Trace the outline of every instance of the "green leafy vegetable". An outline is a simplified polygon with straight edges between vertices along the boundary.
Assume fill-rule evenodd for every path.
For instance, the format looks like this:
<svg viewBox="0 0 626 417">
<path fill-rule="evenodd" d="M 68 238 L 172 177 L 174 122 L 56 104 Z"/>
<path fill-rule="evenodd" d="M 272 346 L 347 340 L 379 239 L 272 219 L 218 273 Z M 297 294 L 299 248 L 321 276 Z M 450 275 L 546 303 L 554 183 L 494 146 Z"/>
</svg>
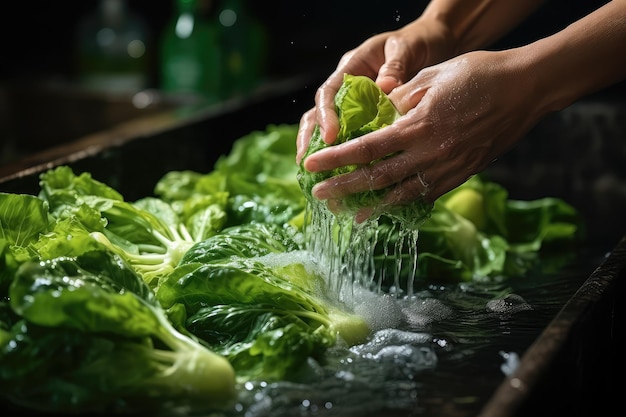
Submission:
<svg viewBox="0 0 626 417">
<path fill-rule="evenodd" d="M 216 199 L 211 199 L 210 204 L 206 204 L 189 216 L 187 225 L 168 203 L 159 199 L 148 197 L 133 203 L 126 202 L 119 193 L 106 185 L 95 180 L 87 173 L 76 176 L 69 167 L 62 166 L 42 174 L 40 197 L 48 203 L 52 215 L 59 219 L 70 218 L 78 220 L 94 239 L 120 255 L 135 267 L 148 283 L 165 275 L 174 268 L 187 250 L 195 243 L 213 234 L 222 227 L 224 215 Z"/>
<path fill-rule="evenodd" d="M 282 224 L 296 220 L 304 211 L 306 201 L 296 177 L 298 166 L 293 162 L 297 125 L 269 125 L 265 131 L 255 131 L 237 140 L 229 154 L 221 156 L 217 161 L 213 170 L 205 175 L 189 171 L 167 173 L 158 183 L 155 188 L 155 193 L 173 206 L 178 214 L 184 218 L 201 202 L 217 194 L 224 201 L 221 205 L 225 211 L 226 217 L 223 227 L 255 222 Z"/>
<path fill-rule="evenodd" d="M 335 344 L 338 336 L 350 345 L 364 342 L 370 332 L 367 324 L 362 318 L 348 311 L 325 293 L 326 285 L 323 277 L 307 270 L 302 263 L 295 262 L 300 246 L 293 240 L 295 230 L 270 224 L 253 223 L 226 229 L 222 233 L 195 245 L 182 260 L 179 266 L 160 287 L 156 295 L 165 309 L 179 303 L 184 305 L 189 316 L 188 327 L 192 332 L 208 342 L 211 347 L 228 358 L 240 376 L 277 380 L 287 378 L 297 373 L 310 356 L 321 360 L 326 349 Z"/>
<path fill-rule="evenodd" d="M 75 258 L 59 258 L 40 263 L 26 262 L 20 267 L 10 287 L 9 294 L 11 309 L 22 318 L 13 324 L 0 347 L 0 362 L 3 370 L 0 384 L 15 402 L 33 404 L 47 411 L 71 411 L 77 409 L 103 411 L 115 406 L 150 407 L 156 409 L 169 401 L 219 408 L 228 404 L 235 396 L 235 376 L 233 368 L 225 358 L 209 350 L 193 339 L 180 333 L 172 327 L 150 288 L 117 256 L 101 251 L 92 251 Z"/>
<path fill-rule="evenodd" d="M 511 200 L 505 188 L 480 176 L 474 176 L 460 186 L 446 194 L 436 201 L 430 216 L 419 228 L 418 253 L 416 277 L 426 284 L 439 281 L 443 282 L 503 280 L 523 276 L 540 267 L 541 261 L 551 254 L 561 255 L 584 237 L 584 224 L 580 213 L 561 199 L 545 198 L 529 201 Z M 386 258 L 384 246 L 380 242 L 374 259 L 380 268 L 388 270 L 387 277 L 406 276 L 410 271 L 393 271 L 396 260 Z M 388 223 L 381 223 L 380 227 L 381 241 L 396 241 L 398 231 Z M 411 257 L 405 250 L 400 256 Z"/>
<path fill-rule="evenodd" d="M 35 254 L 30 249 L 30 245 L 37 241 L 40 234 L 48 231 L 53 221 L 49 215 L 47 203 L 34 196 L 23 194 L 16 194 L 0 193 L 0 292 L 0 298 L 5 295 L 15 272 L 20 264 L 33 258 Z"/>
</svg>

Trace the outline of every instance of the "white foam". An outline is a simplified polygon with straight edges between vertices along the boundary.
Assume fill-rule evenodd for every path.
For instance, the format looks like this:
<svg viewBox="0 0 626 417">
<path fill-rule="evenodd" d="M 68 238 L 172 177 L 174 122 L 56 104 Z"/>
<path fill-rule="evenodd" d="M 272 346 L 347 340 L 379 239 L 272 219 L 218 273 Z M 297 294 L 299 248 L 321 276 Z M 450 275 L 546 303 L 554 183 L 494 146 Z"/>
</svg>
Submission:
<svg viewBox="0 0 626 417">
<path fill-rule="evenodd" d="M 376 293 L 357 287 L 354 292 L 354 312 L 365 320 L 373 332 L 384 329 L 397 327 L 404 319 L 404 315 L 400 307 L 396 298 L 389 295 Z"/>
<path fill-rule="evenodd" d="M 395 329 L 384 329 L 375 333 L 367 343 L 352 347 L 351 350 L 362 358 L 374 360 L 380 363 L 389 364 L 383 368 L 387 370 L 385 372 L 395 373 L 400 372 L 404 374 L 411 375 L 421 370 L 434 368 L 438 362 L 438 358 L 431 343 L 433 339 L 431 334 L 426 333 L 412 332 Z"/>
<path fill-rule="evenodd" d="M 372 338 L 366 346 L 370 349 L 379 350 L 382 346 L 412 344 L 421 344 L 429 342 L 432 340 L 432 335 L 422 332 L 415 332 L 389 328 L 375 332 Z"/>
<path fill-rule="evenodd" d="M 403 312 L 410 326 L 419 328 L 424 327 L 433 322 L 441 321 L 450 317 L 454 314 L 454 310 L 442 301 L 434 298 L 414 298 L 407 299 L 403 305 Z"/>
</svg>

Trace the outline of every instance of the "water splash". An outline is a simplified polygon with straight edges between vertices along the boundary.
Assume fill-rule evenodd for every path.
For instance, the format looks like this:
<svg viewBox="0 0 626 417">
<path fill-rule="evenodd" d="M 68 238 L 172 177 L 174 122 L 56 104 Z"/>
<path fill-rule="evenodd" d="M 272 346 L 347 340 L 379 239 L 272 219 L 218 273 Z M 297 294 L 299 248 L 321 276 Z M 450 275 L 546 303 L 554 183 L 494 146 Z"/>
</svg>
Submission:
<svg viewBox="0 0 626 417">
<path fill-rule="evenodd" d="M 396 219 L 381 216 L 369 219 L 362 223 L 357 223 L 350 214 L 335 214 L 329 211 L 324 202 L 310 201 L 307 206 L 306 218 L 310 219 L 304 229 L 305 245 L 327 282 L 330 291 L 336 295 L 338 300 L 354 308 L 355 293 L 363 289 L 379 294 L 388 294 L 398 298 L 412 296 L 417 269 L 418 249 L 418 229 Z"/>
</svg>

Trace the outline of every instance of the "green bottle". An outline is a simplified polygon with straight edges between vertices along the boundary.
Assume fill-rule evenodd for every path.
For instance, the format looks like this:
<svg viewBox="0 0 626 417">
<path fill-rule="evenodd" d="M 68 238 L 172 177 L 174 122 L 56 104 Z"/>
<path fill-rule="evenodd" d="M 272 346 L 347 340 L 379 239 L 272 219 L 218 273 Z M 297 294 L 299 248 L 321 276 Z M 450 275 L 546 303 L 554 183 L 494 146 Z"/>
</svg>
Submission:
<svg viewBox="0 0 626 417">
<path fill-rule="evenodd" d="M 218 29 L 215 23 L 203 18 L 198 12 L 197 0 L 175 0 L 175 13 L 172 19 L 166 27 L 162 37 L 160 65 L 161 81 L 161 88 L 164 92 L 202 97 L 209 102 L 214 102 L 220 100 L 221 70 L 221 57 L 218 34 Z"/>
<path fill-rule="evenodd" d="M 244 0 L 221 0 L 218 16 L 220 26 L 223 57 L 222 67 L 224 80 L 222 94 L 226 97 L 246 95 L 259 85 L 264 75 L 267 49 L 267 36 L 264 26 L 246 9 Z"/>
</svg>

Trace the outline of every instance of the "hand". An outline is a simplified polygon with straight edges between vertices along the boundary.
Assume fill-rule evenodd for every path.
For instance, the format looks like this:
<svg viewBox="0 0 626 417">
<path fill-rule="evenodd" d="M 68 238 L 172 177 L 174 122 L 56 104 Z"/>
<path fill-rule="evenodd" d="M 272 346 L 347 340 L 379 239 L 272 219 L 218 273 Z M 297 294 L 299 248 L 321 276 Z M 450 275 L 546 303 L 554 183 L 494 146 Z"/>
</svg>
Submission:
<svg viewBox="0 0 626 417">
<path fill-rule="evenodd" d="M 316 106 L 308 111 L 302 116 L 297 137 L 297 147 L 296 162 L 299 164 L 307 148 L 315 126 L 319 124 L 324 141 L 329 144 L 333 143 L 339 130 L 339 123 L 335 109 L 334 98 L 343 81 L 344 74 L 364 75 L 374 79 L 384 92 L 388 93 L 414 76 L 422 67 L 439 62 L 452 54 L 451 36 L 446 27 L 436 20 L 421 18 L 398 30 L 379 34 L 368 39 L 359 46 L 344 55 L 335 70 L 317 91 L 315 99 Z"/>
<path fill-rule="evenodd" d="M 390 92 L 389 97 L 403 115 L 394 124 L 342 144 L 326 148 L 311 155 L 304 162 L 304 169 L 317 172 L 352 164 L 364 165 L 358 170 L 320 182 L 313 189 L 313 196 L 328 201 L 329 206 L 340 207 L 338 200 L 347 195 L 367 190 L 393 187 L 383 200 L 383 204 L 396 205 L 423 198 L 430 202 L 464 182 L 472 175 L 481 171 L 500 155 L 513 146 L 545 113 L 540 103 L 534 101 L 535 86 L 534 71 L 526 67 L 523 51 L 519 48 L 501 52 L 471 52 L 421 71 L 413 79 Z M 375 208 L 365 208 L 357 214 L 357 221 L 364 221 Z M 374 165 L 370 162 L 392 155 Z"/>
</svg>

